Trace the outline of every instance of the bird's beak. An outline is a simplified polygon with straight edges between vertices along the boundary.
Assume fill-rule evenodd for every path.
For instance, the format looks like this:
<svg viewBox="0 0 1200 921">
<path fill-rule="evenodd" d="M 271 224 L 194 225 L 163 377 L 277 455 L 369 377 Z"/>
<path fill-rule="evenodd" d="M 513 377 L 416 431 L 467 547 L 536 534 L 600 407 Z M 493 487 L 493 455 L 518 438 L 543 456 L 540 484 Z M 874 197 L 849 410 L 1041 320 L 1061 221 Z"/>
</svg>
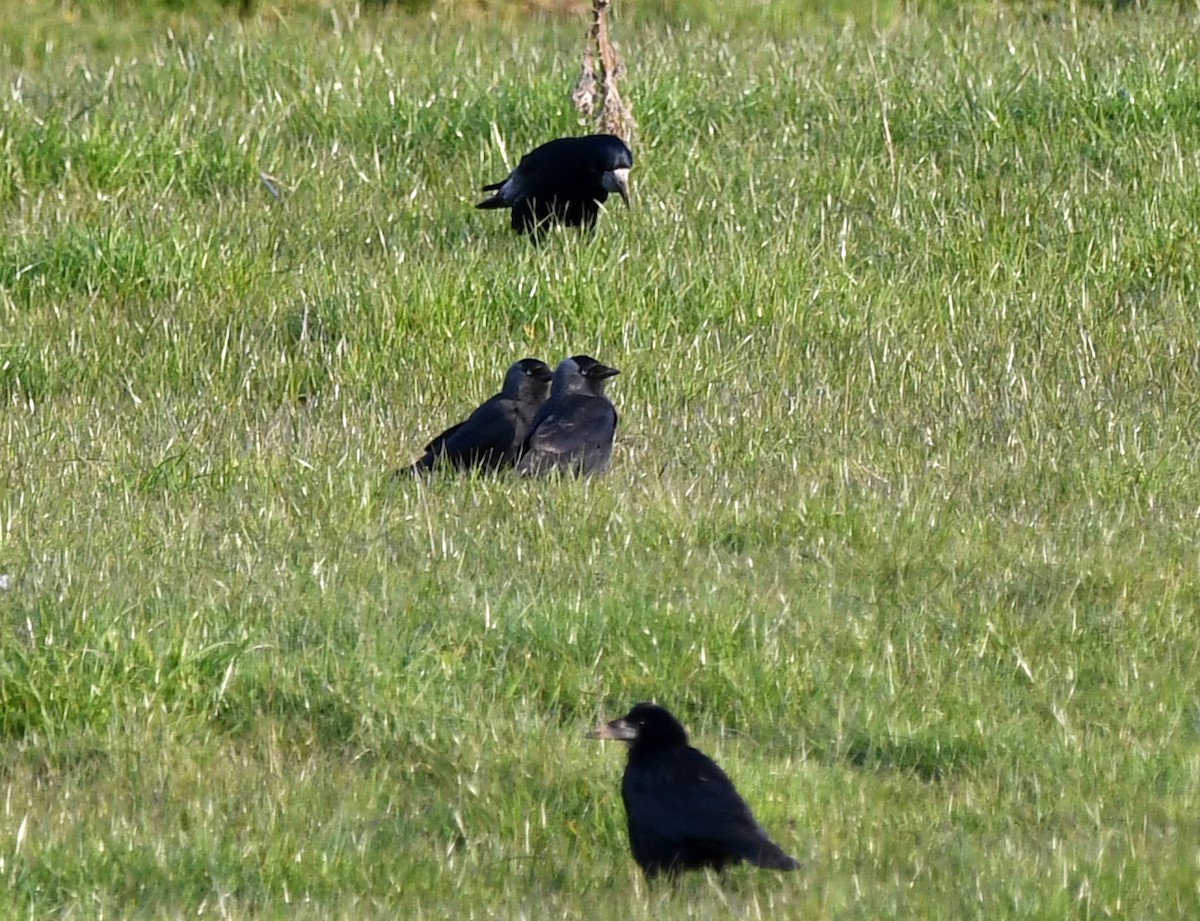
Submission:
<svg viewBox="0 0 1200 921">
<path fill-rule="evenodd" d="M 629 168 L 620 168 L 612 171 L 614 179 L 615 189 L 621 197 L 628 209 L 630 207 L 629 176 Z"/>
<path fill-rule="evenodd" d="M 536 380 L 543 383 L 550 382 L 553 378 L 553 372 L 548 369 L 539 368 L 534 371 L 533 375 Z"/>
<path fill-rule="evenodd" d="M 620 374 L 621 372 L 617 369 L 609 366 L 597 365 L 588 371 L 588 376 L 597 379 L 606 379 Z"/>
<path fill-rule="evenodd" d="M 594 729 L 587 733 L 585 737 L 589 739 L 625 741 L 630 742 L 635 740 L 637 735 L 636 727 L 621 719 L 617 719 L 599 725 Z"/>
</svg>

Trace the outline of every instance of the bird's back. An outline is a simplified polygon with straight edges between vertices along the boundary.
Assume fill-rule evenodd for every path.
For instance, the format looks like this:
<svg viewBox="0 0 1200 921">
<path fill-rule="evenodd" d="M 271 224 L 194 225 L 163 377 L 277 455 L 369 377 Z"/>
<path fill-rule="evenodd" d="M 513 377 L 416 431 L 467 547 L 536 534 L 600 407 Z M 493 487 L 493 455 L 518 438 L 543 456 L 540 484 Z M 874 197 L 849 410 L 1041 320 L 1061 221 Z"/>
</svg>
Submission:
<svg viewBox="0 0 1200 921">
<path fill-rule="evenodd" d="M 606 470 L 611 458 L 612 444 L 617 422 L 617 412 L 607 397 L 587 393 L 571 392 L 551 397 L 534 415 L 521 450 L 520 472 L 536 474 L 554 468 L 570 468 L 579 473 L 598 473 Z"/>
<path fill-rule="evenodd" d="M 621 153 L 628 154 L 628 149 L 618 138 L 603 136 L 560 138 L 545 143 L 524 156 L 506 181 L 483 187 L 485 191 L 497 191 L 495 195 L 476 206 L 484 208 L 512 207 L 512 228 L 520 233 L 535 231 L 553 220 L 568 226 L 593 226 L 597 218 L 600 206 L 606 202 L 609 194 L 601 179 L 605 171 L 625 161 Z"/>
<path fill-rule="evenodd" d="M 518 430 L 518 409 L 514 401 L 498 393 L 473 411 L 467 419 L 443 432 L 427 445 L 426 454 L 417 465 L 426 469 L 442 461 L 461 469 L 480 467 L 487 470 L 495 470 L 512 459 L 523 432 Z"/>
<path fill-rule="evenodd" d="M 631 851 L 646 875 L 709 867 L 720 870 L 743 859 L 767 869 L 793 870 L 799 865 L 768 838 L 727 776 L 712 760 L 691 746 L 671 746 L 629 758 L 621 790 L 627 812 Z"/>
</svg>

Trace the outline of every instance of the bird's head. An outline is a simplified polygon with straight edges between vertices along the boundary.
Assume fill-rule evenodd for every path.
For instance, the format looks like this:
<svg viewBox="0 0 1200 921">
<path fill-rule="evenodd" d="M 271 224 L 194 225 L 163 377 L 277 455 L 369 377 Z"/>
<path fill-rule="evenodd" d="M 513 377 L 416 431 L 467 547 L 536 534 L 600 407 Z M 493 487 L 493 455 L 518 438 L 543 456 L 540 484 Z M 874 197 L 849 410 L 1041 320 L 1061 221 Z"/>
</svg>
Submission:
<svg viewBox="0 0 1200 921">
<path fill-rule="evenodd" d="M 629 168 L 618 168 L 604 172 L 601 179 L 603 188 L 609 192 L 615 192 L 620 195 L 627 208 L 630 206 L 629 178 Z"/>
<path fill-rule="evenodd" d="M 549 383 L 553 377 L 553 373 L 549 366 L 543 361 L 533 358 L 526 358 L 517 363 L 525 377 L 533 381 L 541 383 Z"/>
<path fill-rule="evenodd" d="M 543 362 L 534 358 L 524 358 L 510 366 L 506 374 L 504 386 L 504 392 L 513 397 L 523 392 L 530 390 L 544 394 L 548 391 L 548 385 L 553 376 L 550 367 Z"/>
<path fill-rule="evenodd" d="M 580 375 L 590 381 L 600 381 L 617 375 L 621 372 L 613 367 L 607 366 L 587 355 L 577 355 L 571 357 L 570 361 L 574 362 Z"/>
<path fill-rule="evenodd" d="M 620 195 L 626 206 L 630 207 L 629 173 L 633 166 L 633 155 L 629 147 L 619 138 L 613 135 L 603 134 L 594 136 L 602 160 L 603 168 L 601 179 L 602 186 L 608 192 L 614 192 Z"/>
<path fill-rule="evenodd" d="M 623 741 L 638 746 L 687 745 L 687 734 L 681 723 L 665 708 L 650 702 L 644 702 L 636 705 L 623 717 L 601 724 L 588 733 L 586 737 L 591 739 Z"/>
<path fill-rule="evenodd" d="M 620 373 L 618 369 L 607 366 L 587 355 L 578 355 L 561 360 L 554 373 L 553 393 L 580 392 L 602 394 L 605 380 Z"/>
</svg>

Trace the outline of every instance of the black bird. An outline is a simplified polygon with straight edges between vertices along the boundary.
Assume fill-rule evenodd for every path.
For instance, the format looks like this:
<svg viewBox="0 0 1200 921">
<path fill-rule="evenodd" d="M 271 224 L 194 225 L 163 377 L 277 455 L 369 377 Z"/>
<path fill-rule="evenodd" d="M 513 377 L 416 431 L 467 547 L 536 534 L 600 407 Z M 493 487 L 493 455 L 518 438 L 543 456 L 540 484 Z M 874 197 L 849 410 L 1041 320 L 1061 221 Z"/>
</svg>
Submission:
<svg viewBox="0 0 1200 921">
<path fill-rule="evenodd" d="M 444 431 L 425 446 L 425 455 L 408 469 L 414 473 L 426 471 L 445 462 L 462 471 L 476 467 L 491 471 L 514 464 L 534 413 L 546 400 L 553 375 L 548 365 L 538 359 L 525 358 L 509 366 L 501 391 L 482 404 L 464 421 Z"/>
<path fill-rule="evenodd" d="M 621 372 L 585 355 L 578 355 L 561 361 L 554 373 L 550 397 L 535 413 L 520 449 L 517 470 L 521 475 L 536 475 L 559 469 L 581 474 L 603 473 L 609 465 L 618 417 L 614 406 L 604 393 L 605 381 Z"/>
<path fill-rule="evenodd" d="M 652 703 L 639 703 L 624 717 L 605 723 L 588 734 L 588 738 L 621 740 L 631 744 L 622 784 L 631 851 L 648 880 L 663 872 L 673 876 L 687 870 L 710 867 L 718 871 L 744 860 L 767 869 L 795 870 L 800 864 L 770 840 L 723 771 L 709 758 L 689 745 L 684 727 L 664 708 Z"/>
<path fill-rule="evenodd" d="M 484 186 L 482 190 L 496 193 L 476 206 L 481 209 L 511 208 L 511 227 L 520 234 L 532 233 L 535 237 L 555 222 L 570 226 L 594 227 L 601 204 L 606 201 L 610 192 L 617 192 L 629 207 L 628 174 L 633 165 L 632 152 L 622 140 L 609 134 L 556 139 L 540 146 L 524 156 L 507 178 L 501 182 Z"/>
</svg>

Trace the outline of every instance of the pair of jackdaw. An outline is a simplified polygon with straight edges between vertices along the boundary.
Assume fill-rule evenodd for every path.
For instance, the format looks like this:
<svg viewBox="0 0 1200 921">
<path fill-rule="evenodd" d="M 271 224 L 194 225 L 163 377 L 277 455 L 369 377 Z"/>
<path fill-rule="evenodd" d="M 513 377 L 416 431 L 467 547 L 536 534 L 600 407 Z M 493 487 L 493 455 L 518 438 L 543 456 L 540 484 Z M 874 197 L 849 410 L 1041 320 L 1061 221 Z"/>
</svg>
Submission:
<svg viewBox="0 0 1200 921">
<path fill-rule="evenodd" d="M 501 391 L 483 403 L 462 422 L 445 430 L 426 445 L 424 454 L 409 470 L 418 474 L 444 465 L 462 471 L 477 469 L 491 472 L 513 467 L 520 475 L 535 476 L 558 470 L 584 475 L 603 473 L 609 466 L 618 417 L 614 406 L 604 393 L 607 380 L 620 372 L 584 354 L 564 359 L 553 372 L 543 361 L 525 357 L 508 368 Z"/>
<path fill-rule="evenodd" d="M 582 137 L 560 138 L 541 145 L 523 157 L 516 168 L 503 181 L 483 186 L 483 190 L 496 193 L 476 206 L 481 209 L 511 209 L 511 227 L 519 234 L 528 234 L 535 241 L 554 223 L 593 229 L 600 209 L 611 193 L 618 193 L 628 208 L 629 204 L 628 176 L 633 164 L 632 152 L 621 139 L 607 133 Z"/>
<path fill-rule="evenodd" d="M 502 390 L 475 410 L 467 419 L 441 433 L 426 446 L 425 453 L 409 470 L 419 473 L 445 464 L 461 470 L 515 468 L 521 475 L 536 475 L 562 469 L 581 474 L 603 473 L 609 466 L 618 415 L 604 393 L 605 381 L 620 372 L 585 354 L 563 360 L 553 372 L 541 361 L 530 357 L 514 363 L 508 370 Z M 554 223 L 591 229 L 609 193 L 615 192 L 629 205 L 628 174 L 633 165 L 632 153 L 624 142 L 611 134 L 598 134 L 584 137 L 555 139 L 529 152 L 503 181 L 483 186 L 494 195 L 476 206 L 482 209 L 511 209 L 511 228 L 536 240 Z"/>
</svg>

